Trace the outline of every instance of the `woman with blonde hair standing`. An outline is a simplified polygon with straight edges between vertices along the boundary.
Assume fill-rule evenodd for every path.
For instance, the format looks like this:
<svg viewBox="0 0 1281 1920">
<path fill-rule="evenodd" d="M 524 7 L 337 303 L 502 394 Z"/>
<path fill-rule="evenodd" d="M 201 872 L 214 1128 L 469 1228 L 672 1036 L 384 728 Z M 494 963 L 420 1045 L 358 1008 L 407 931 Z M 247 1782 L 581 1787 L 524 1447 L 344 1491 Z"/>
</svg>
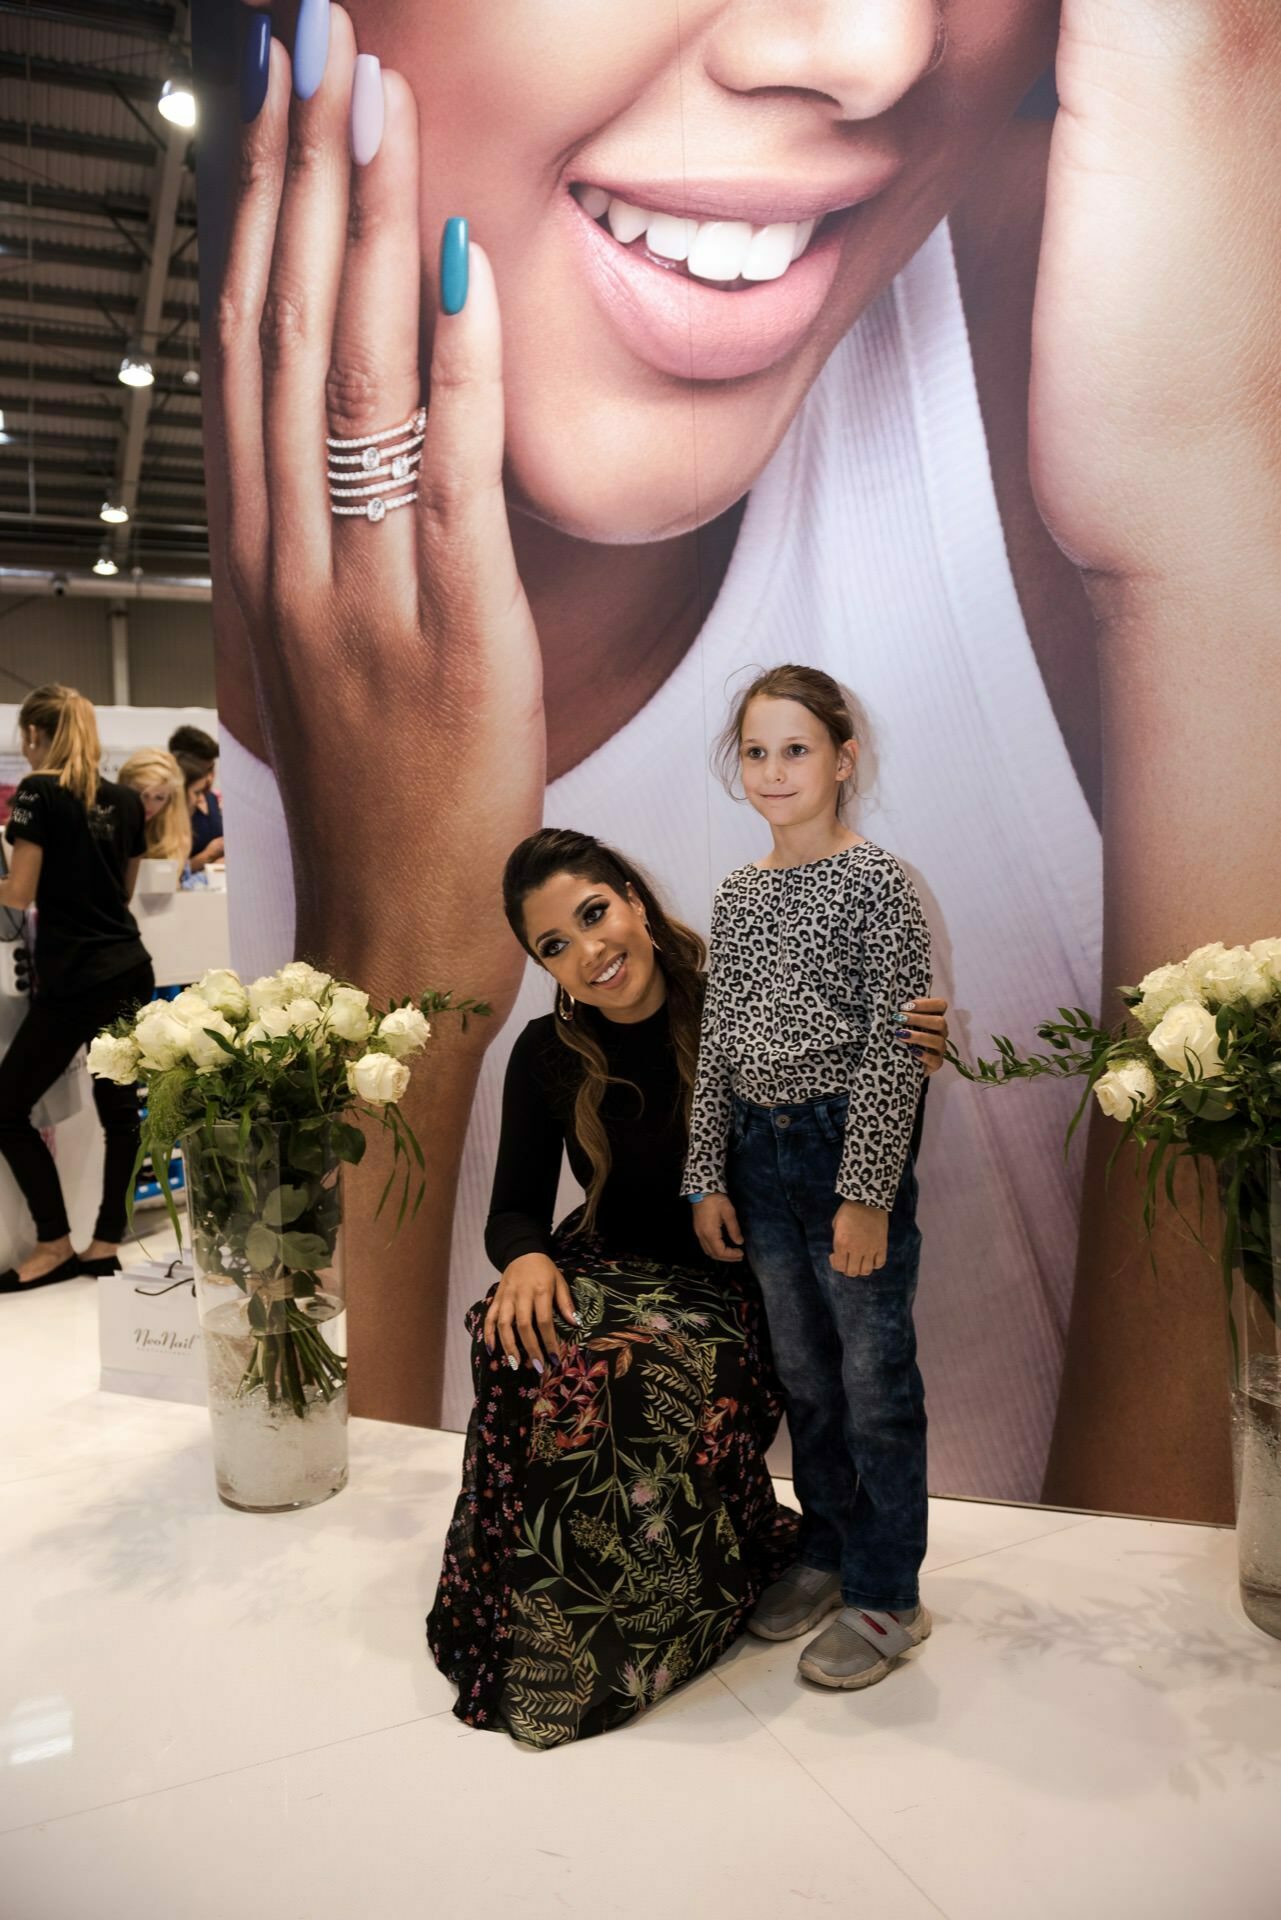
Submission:
<svg viewBox="0 0 1281 1920">
<path fill-rule="evenodd" d="M 177 864 L 179 880 L 191 854 L 192 844 L 192 819 L 187 800 L 184 774 L 173 755 L 164 749 L 148 747 L 135 751 L 119 768 L 118 783 L 137 792 L 143 804 L 146 858 L 172 860 Z"/>
<path fill-rule="evenodd" d="M 136 1090 L 95 1078 L 93 1095 L 106 1138 L 102 1199 L 93 1240 L 81 1256 L 74 1251 L 56 1164 L 31 1119 L 32 1108 L 99 1030 L 153 996 L 154 974 L 129 906 L 145 846 L 143 802 L 135 791 L 101 778 L 99 738 L 92 704 L 74 689 L 52 683 L 33 690 L 20 709 L 21 748 L 33 771 L 18 785 L 7 830 L 12 871 L 0 884 L 0 904 L 19 911 L 36 905 L 35 988 L 28 1013 L 0 1064 L 0 1145 L 33 1216 L 37 1244 L 26 1260 L 0 1277 L 0 1292 L 15 1293 L 85 1273 L 95 1275 L 117 1270 L 116 1251 L 124 1234 L 126 1195 L 139 1141 Z"/>
</svg>

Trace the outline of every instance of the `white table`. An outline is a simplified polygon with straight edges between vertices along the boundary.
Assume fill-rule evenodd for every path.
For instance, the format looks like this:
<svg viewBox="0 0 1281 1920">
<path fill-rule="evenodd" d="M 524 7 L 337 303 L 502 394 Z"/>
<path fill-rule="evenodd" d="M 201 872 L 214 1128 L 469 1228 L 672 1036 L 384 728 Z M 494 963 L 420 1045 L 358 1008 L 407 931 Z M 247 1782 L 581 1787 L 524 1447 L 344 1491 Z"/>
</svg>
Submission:
<svg viewBox="0 0 1281 1920">
<path fill-rule="evenodd" d="M 422 1636 L 460 1461 L 459 1436 L 354 1422 L 351 1488 L 325 1506 L 300 1515 L 248 1518 L 216 1503 L 203 1410 L 97 1393 L 93 1282 L 0 1301 L 0 1903 L 5 1920 L 350 1920 L 470 1920 L 470 1916 L 838 1916 L 877 1920 L 1275 1920 L 1281 1909 L 1281 1647 L 1248 1625 L 1236 1604 L 1232 1536 L 1211 1529 L 936 1501 L 926 1587 L 936 1634 L 915 1662 L 866 1695 L 823 1695 L 795 1679 L 795 1649 L 748 1642 L 638 1726 L 544 1756 L 462 1727 Z"/>
</svg>

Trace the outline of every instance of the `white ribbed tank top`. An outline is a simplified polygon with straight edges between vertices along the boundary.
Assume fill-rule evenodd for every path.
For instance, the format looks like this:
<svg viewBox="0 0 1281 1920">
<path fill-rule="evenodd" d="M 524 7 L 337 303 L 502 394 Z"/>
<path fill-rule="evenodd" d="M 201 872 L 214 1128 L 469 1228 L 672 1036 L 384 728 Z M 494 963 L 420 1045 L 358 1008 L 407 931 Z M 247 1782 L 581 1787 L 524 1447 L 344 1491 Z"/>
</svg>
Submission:
<svg viewBox="0 0 1281 1920">
<path fill-rule="evenodd" d="M 769 845 L 765 823 L 710 779 L 707 760 L 738 674 L 789 660 L 823 667 L 854 689 L 870 719 L 871 745 L 861 764 L 858 828 L 905 861 L 920 886 L 935 936 L 936 990 L 953 1001 L 952 1030 L 964 1049 L 981 1051 L 994 1031 L 1029 1040 L 1036 1023 L 1061 1005 L 1094 1005 L 1099 995 L 1102 851 L 1024 627 L 997 513 L 949 233 L 941 226 L 835 351 L 751 496 L 728 574 L 699 640 L 647 706 L 599 750 L 548 789 L 545 820 L 612 840 L 650 870 L 677 914 L 705 930 L 715 883 Z M 931 1084 L 920 1173 L 924 1249 L 916 1315 L 929 1405 L 932 1490 L 1016 1500 L 1038 1498 L 1058 1387 L 1076 1251 L 1080 1163 L 1064 1164 L 1062 1140 L 1077 1092 L 1051 1083 L 979 1093 L 945 1069 Z M 531 966 L 514 1015 L 487 1055 L 464 1159 L 451 1272 L 451 1340 L 445 1371 L 445 1424 L 465 1425 L 472 1395 L 462 1313 L 491 1283 L 482 1243 L 506 1059 L 520 1027 L 551 1004 L 547 978 Z M 222 767 L 234 861 L 233 943 L 238 963 L 253 975 L 292 956 L 292 917 L 279 889 L 289 866 L 282 812 L 268 772 L 231 742 Z"/>
</svg>

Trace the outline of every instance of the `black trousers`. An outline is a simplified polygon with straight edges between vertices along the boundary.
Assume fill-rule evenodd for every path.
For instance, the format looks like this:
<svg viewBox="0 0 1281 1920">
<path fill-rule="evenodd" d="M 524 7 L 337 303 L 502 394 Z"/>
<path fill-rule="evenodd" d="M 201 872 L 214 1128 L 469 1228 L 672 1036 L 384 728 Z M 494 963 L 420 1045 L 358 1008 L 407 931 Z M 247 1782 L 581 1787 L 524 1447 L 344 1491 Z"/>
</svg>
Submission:
<svg viewBox="0 0 1281 1920">
<path fill-rule="evenodd" d="M 0 1148 L 32 1213 L 38 1241 L 55 1241 L 68 1233 L 69 1226 L 55 1161 L 31 1120 L 32 1109 L 68 1066 L 79 1049 L 105 1027 L 153 996 L 155 978 L 149 961 L 76 997 L 51 999 L 37 994 L 7 1053 L 0 1060 Z M 137 1089 L 95 1078 L 94 1098 L 106 1141 L 102 1198 L 94 1237 L 116 1244 L 125 1237 L 127 1192 L 140 1138 Z"/>
</svg>

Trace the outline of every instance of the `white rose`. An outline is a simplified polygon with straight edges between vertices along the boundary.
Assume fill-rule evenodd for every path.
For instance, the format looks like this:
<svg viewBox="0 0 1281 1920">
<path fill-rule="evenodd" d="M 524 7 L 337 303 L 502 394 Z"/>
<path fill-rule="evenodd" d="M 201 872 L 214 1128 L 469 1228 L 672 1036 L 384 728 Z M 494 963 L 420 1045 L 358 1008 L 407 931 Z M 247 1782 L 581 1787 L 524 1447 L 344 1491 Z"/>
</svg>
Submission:
<svg viewBox="0 0 1281 1920">
<path fill-rule="evenodd" d="M 289 999 L 304 998 L 319 1002 L 332 982 L 332 976 L 302 961 L 293 961 L 280 970 L 279 979 L 286 992 L 286 1004 Z"/>
<path fill-rule="evenodd" d="M 1163 1062 L 1185 1078 L 1206 1080 L 1221 1076 L 1223 1070 L 1214 1018 L 1199 1001 L 1185 1001 L 1171 1008 L 1149 1036 L 1149 1045 Z"/>
<path fill-rule="evenodd" d="M 1161 966 L 1148 974 L 1139 983 L 1138 991 L 1143 997 L 1135 1011 L 1141 1023 L 1149 1029 L 1155 1026 L 1171 1006 L 1196 997 L 1196 990 L 1184 965 L 1171 965 Z"/>
<path fill-rule="evenodd" d="M 1265 938 L 1252 943 L 1250 950 L 1251 954 L 1264 970 L 1270 981 L 1272 994 L 1281 993 L 1281 938 Z"/>
<path fill-rule="evenodd" d="M 214 1011 L 210 1003 L 200 994 L 193 989 L 187 988 L 166 1003 L 172 1016 L 191 1028 L 203 1024 Z"/>
<path fill-rule="evenodd" d="M 342 1040 L 359 1043 L 367 1039 L 374 1023 L 368 1011 L 368 993 L 346 986 L 338 986 L 333 989 L 327 1012 L 328 1022 L 333 1032 Z"/>
<path fill-rule="evenodd" d="M 1205 990 L 1206 971 L 1222 958 L 1227 950 L 1222 942 L 1213 942 L 1199 947 L 1182 963 L 1192 986 L 1194 995 L 1201 996 Z"/>
<path fill-rule="evenodd" d="M 1097 1082 L 1094 1090 L 1100 1107 L 1107 1116 L 1119 1121 L 1126 1121 L 1142 1109 L 1153 1104 L 1157 1095 L 1157 1083 L 1151 1071 L 1141 1060 L 1128 1060 L 1104 1073 Z"/>
<path fill-rule="evenodd" d="M 186 1022 L 174 1016 L 167 1002 L 159 1001 L 150 1003 L 136 1022 L 135 1039 L 142 1067 L 157 1071 L 165 1071 L 177 1065 L 188 1053 L 192 1030 Z"/>
<path fill-rule="evenodd" d="M 250 1009 L 247 991 L 236 973 L 229 969 L 217 968 L 207 970 L 196 984 L 195 989 L 215 1010 L 231 1018 L 241 1017 Z"/>
<path fill-rule="evenodd" d="M 258 1019 L 245 1029 L 242 1038 L 242 1044 L 250 1045 L 259 1040 L 280 1038 L 293 1033 L 287 1011 L 283 1006 L 264 1005 Z"/>
<path fill-rule="evenodd" d="M 87 1064 L 91 1075 L 111 1080 L 117 1084 L 126 1086 L 135 1083 L 138 1077 L 138 1050 L 133 1041 L 127 1038 L 119 1038 L 108 1033 L 101 1033 L 94 1038 L 90 1045 Z"/>
<path fill-rule="evenodd" d="M 410 1081 L 410 1068 L 387 1053 L 368 1053 L 347 1067 L 348 1084 L 359 1097 L 375 1105 L 399 1102 Z"/>
<path fill-rule="evenodd" d="M 315 999 L 308 997 L 297 997 L 290 1001 L 283 1010 L 288 1029 L 300 1035 L 310 1033 L 319 1026 L 324 1017 L 321 1008 Z"/>
<path fill-rule="evenodd" d="M 407 1057 L 422 1050 L 430 1036 L 430 1025 L 419 1009 L 410 1006 L 393 1010 L 384 1017 L 378 1026 L 378 1034 L 387 1044 L 392 1054 L 397 1058 Z"/>
<path fill-rule="evenodd" d="M 1204 992 L 1211 1004 L 1246 1004 L 1255 1008 L 1271 997 L 1273 990 L 1272 983 L 1263 965 L 1245 946 L 1237 946 L 1226 950 L 1203 968 Z"/>
<path fill-rule="evenodd" d="M 296 989 L 282 982 L 279 975 L 274 974 L 259 977 L 247 988 L 249 1007 L 255 1017 L 260 1017 L 266 1008 L 279 1008 L 296 995 Z"/>
<path fill-rule="evenodd" d="M 215 1071 L 226 1065 L 229 1057 L 226 1052 L 210 1034 L 215 1031 L 231 1043 L 235 1041 L 235 1030 L 224 1015 L 210 1009 L 201 1025 L 191 1025 L 188 1038 L 188 1050 L 192 1060 L 199 1070 L 204 1072 Z"/>
</svg>

